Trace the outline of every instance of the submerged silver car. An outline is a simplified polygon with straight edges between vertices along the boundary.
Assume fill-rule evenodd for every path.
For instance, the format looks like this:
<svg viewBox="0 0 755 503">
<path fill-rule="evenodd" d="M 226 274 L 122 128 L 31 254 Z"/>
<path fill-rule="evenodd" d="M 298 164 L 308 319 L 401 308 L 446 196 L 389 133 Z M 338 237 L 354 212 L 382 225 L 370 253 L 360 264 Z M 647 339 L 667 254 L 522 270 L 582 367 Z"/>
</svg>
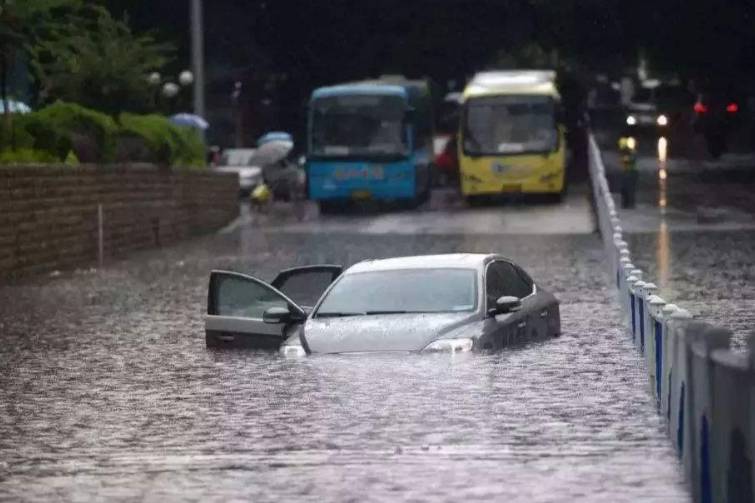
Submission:
<svg viewBox="0 0 755 503">
<path fill-rule="evenodd" d="M 212 271 L 210 279 L 207 314 L 205 318 L 206 341 L 207 347 L 243 347 L 277 350 L 286 355 L 386 351 L 445 351 L 456 352 L 497 350 L 511 344 L 560 335 L 559 302 L 554 296 L 537 285 L 524 270 L 506 258 L 495 254 L 447 254 L 362 261 L 343 271 L 340 266 L 318 265 L 283 270 L 270 284 L 248 275 L 226 271 Z"/>
</svg>

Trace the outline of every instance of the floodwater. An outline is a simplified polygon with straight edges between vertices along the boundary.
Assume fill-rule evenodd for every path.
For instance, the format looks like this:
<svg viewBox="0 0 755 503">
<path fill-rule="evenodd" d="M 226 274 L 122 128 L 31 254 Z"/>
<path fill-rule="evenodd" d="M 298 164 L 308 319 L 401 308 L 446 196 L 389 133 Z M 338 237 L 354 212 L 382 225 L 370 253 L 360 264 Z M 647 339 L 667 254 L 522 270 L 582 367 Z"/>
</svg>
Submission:
<svg viewBox="0 0 755 503">
<path fill-rule="evenodd" d="M 340 219 L 339 232 L 305 232 L 301 226 L 259 229 L 246 221 L 227 234 L 204 238 L 164 250 L 138 254 L 99 271 L 83 271 L 0 288 L 0 391 L 0 500 L 283 501 L 689 501 L 680 468 L 648 390 L 645 369 L 620 324 L 597 235 L 585 233 L 539 235 L 492 233 L 489 226 L 509 214 L 507 208 L 487 208 L 487 232 L 447 234 L 356 233 L 380 215 L 349 218 L 354 232 L 345 232 Z M 244 351 L 205 350 L 202 324 L 208 272 L 212 267 L 232 268 L 270 279 L 279 268 L 317 262 L 352 263 L 363 258 L 454 251 L 500 252 L 515 259 L 561 299 L 563 336 L 490 355 L 369 354 L 316 356 L 297 360 Z M 470 229 L 481 214 L 470 212 Z"/>
<path fill-rule="evenodd" d="M 636 165 L 639 176 L 636 207 L 630 209 L 619 208 L 621 223 L 635 265 L 645 271 L 644 280 L 655 282 L 661 297 L 689 310 L 696 318 L 725 327 L 733 331 L 732 347 L 743 350 L 755 324 L 755 263 L 752 259 L 755 255 L 755 152 L 725 153 L 719 160 L 697 158 L 691 155 L 668 158 L 664 156 L 640 156 Z M 620 165 L 616 152 L 604 151 L 604 158 L 608 171 L 616 173 Z M 620 207 L 620 197 L 616 193 L 616 203 Z"/>
</svg>

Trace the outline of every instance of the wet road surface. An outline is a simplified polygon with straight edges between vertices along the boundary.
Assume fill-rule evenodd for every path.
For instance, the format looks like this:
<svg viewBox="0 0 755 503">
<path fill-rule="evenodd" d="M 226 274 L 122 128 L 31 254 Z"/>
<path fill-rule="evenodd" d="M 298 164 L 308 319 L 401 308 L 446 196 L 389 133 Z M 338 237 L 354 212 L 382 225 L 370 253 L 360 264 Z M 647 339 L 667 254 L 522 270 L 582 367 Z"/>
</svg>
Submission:
<svg viewBox="0 0 755 503">
<path fill-rule="evenodd" d="M 639 177 L 636 208 L 619 208 L 623 228 L 632 253 L 633 262 L 646 272 L 646 276 L 658 285 L 662 297 L 691 311 L 696 317 L 728 327 L 734 331 L 734 348 L 743 348 L 745 336 L 755 328 L 755 191 L 755 153 L 740 150 L 716 160 L 691 155 L 675 157 L 644 152 L 637 162 Z M 616 153 L 603 150 L 607 170 L 617 173 L 620 164 Z M 617 208 L 621 197 L 616 194 Z"/>
<path fill-rule="evenodd" d="M 0 390 L 0 496 L 11 500 L 88 499 L 304 501 L 688 501 L 678 463 L 648 392 L 644 369 L 622 327 L 607 276 L 599 237 L 589 232 L 507 234 L 505 224 L 514 215 L 571 212 L 558 204 L 536 208 L 426 209 L 418 218 L 432 230 L 443 226 L 432 217 L 454 219 L 460 227 L 452 233 L 395 230 L 412 217 L 399 213 L 319 218 L 311 233 L 294 218 L 289 224 L 274 215 L 246 217 L 223 233 L 156 252 L 142 253 L 98 271 L 83 271 L 0 288 Z M 318 262 L 353 263 L 364 258 L 453 251 L 500 252 L 516 260 L 561 299 L 563 336 L 490 355 L 332 355 L 293 360 L 243 351 L 216 352 L 205 350 L 202 327 L 208 272 L 213 267 L 236 269 L 270 279 L 281 267 Z M 574 228 L 591 228 L 589 210 L 575 216 Z M 378 232 L 359 232 L 387 219 L 392 223 Z"/>
</svg>

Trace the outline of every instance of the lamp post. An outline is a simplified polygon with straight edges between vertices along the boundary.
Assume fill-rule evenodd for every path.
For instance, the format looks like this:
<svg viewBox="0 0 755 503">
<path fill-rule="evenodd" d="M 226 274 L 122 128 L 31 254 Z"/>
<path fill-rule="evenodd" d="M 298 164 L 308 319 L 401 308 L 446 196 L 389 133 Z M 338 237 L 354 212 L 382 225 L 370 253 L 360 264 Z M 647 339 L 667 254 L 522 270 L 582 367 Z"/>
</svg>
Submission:
<svg viewBox="0 0 755 503">
<path fill-rule="evenodd" d="M 190 22 L 191 44 L 192 66 L 194 74 L 192 81 L 194 85 L 193 91 L 193 109 L 194 113 L 205 118 L 204 73 L 204 44 L 203 21 L 203 0 L 190 0 Z"/>
<path fill-rule="evenodd" d="M 159 88 L 162 78 L 161 74 L 158 72 L 153 72 L 148 75 L 147 80 L 148 84 L 153 90 L 151 94 L 151 100 L 150 107 L 152 110 L 156 110 L 158 105 L 158 98 Z"/>
<path fill-rule="evenodd" d="M 162 94 L 168 101 L 168 110 L 169 114 L 174 114 L 175 98 L 180 91 L 180 86 L 170 81 L 164 83 L 161 90 Z"/>
</svg>

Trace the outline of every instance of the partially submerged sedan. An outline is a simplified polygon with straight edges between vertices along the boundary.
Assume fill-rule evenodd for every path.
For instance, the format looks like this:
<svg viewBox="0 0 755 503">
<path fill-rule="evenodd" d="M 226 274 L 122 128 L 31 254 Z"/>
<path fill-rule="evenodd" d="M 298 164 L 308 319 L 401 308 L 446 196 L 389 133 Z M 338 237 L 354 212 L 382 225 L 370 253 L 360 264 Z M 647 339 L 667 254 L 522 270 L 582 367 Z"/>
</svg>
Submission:
<svg viewBox="0 0 755 503">
<path fill-rule="evenodd" d="M 211 273 L 205 329 L 207 347 L 243 347 L 278 350 L 285 355 L 386 351 L 447 351 L 454 352 L 496 350 L 513 343 L 560 335 L 559 305 L 557 299 L 534 283 L 528 274 L 508 259 L 494 254 L 448 254 L 362 261 L 342 272 L 341 266 L 319 265 L 284 270 L 269 284 L 250 276 L 230 271 L 215 271 Z"/>
</svg>

